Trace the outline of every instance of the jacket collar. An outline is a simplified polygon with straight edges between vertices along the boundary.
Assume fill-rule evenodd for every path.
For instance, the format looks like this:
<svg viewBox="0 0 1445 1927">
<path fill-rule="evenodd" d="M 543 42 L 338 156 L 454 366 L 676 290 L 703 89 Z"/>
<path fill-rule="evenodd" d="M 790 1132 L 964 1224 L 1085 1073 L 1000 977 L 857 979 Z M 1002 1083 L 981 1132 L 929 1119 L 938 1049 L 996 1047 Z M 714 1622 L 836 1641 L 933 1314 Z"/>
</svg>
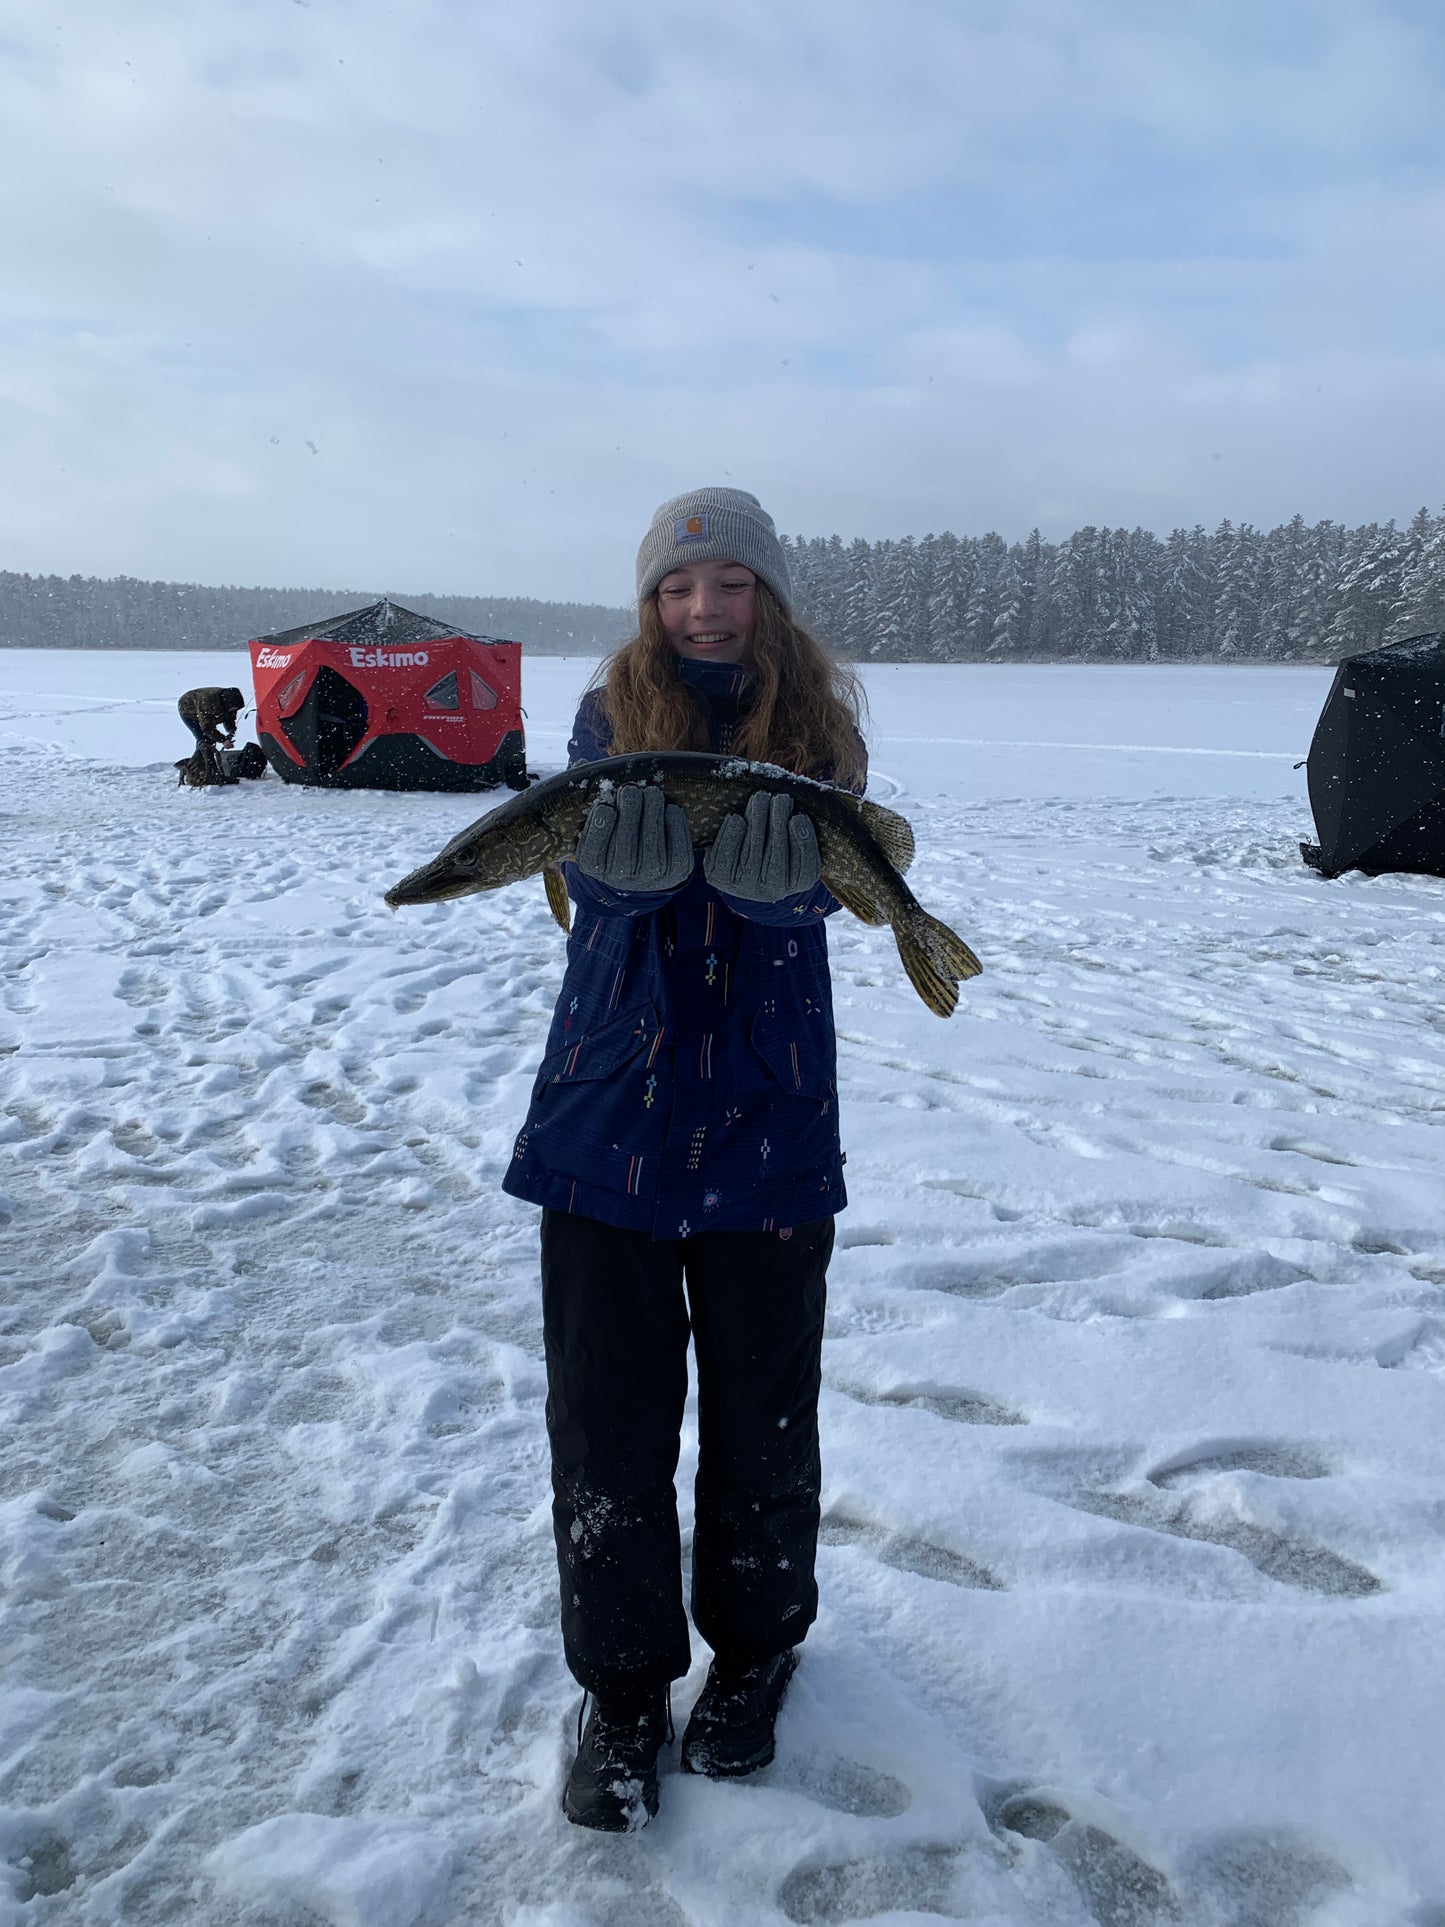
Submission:
<svg viewBox="0 0 1445 1927">
<path fill-rule="evenodd" d="M 755 681 L 753 674 L 742 665 L 721 663 L 677 656 L 675 660 L 678 677 L 706 698 L 732 698 L 743 701 L 751 692 Z"/>
</svg>

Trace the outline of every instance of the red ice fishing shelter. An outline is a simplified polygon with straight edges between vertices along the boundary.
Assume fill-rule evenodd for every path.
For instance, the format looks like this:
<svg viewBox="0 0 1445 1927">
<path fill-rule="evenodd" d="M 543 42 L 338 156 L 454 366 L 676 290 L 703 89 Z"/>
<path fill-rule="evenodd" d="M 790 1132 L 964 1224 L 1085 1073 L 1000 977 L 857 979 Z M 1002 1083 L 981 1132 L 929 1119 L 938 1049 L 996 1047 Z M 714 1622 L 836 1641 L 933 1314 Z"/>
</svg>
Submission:
<svg viewBox="0 0 1445 1927">
<path fill-rule="evenodd" d="M 472 635 L 384 600 L 365 608 L 250 642 L 258 737 L 271 766 L 284 781 L 331 787 L 471 791 L 497 785 L 526 788 L 525 743 L 520 701 L 521 644 Z"/>
</svg>

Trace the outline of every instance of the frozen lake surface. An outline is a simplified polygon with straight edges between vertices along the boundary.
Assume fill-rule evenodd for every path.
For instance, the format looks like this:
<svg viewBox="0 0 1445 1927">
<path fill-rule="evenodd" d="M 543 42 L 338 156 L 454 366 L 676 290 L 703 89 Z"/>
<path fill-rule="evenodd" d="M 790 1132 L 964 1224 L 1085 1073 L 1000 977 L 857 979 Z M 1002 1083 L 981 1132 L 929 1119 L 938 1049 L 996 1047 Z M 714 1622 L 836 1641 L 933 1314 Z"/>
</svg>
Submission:
<svg viewBox="0 0 1445 1927">
<path fill-rule="evenodd" d="M 978 949 L 986 968 L 944 1024 L 913 996 L 887 933 L 831 923 L 850 1210 L 840 1219 L 825 1354 L 823 1608 L 784 1710 L 775 1765 L 734 1786 L 681 1777 L 666 1753 L 661 1817 L 635 1839 L 574 1831 L 558 1811 L 578 1696 L 560 1661 L 546 1475 L 535 1212 L 499 1192 L 564 962 L 539 884 L 393 917 L 380 893 L 493 799 L 307 792 L 275 781 L 198 794 L 174 788 L 182 687 L 250 680 L 244 657 L 0 651 L 5 976 L 0 1025 L 0 1439 L 0 1922 L 290 1927 L 509 1922 L 521 1927 L 684 1927 L 954 1919 L 1005 1927 L 1441 1927 L 1445 1920 L 1445 1184 L 1445 880 L 1318 878 L 1297 857 L 1311 823 L 1298 771 L 1330 674 L 1306 669 L 872 668 L 873 791 L 916 825 L 915 891 Z M 533 766 L 556 767 L 588 664 L 543 658 L 525 665 Z M 706 1664 L 674 1694 L 684 1716 Z"/>
</svg>

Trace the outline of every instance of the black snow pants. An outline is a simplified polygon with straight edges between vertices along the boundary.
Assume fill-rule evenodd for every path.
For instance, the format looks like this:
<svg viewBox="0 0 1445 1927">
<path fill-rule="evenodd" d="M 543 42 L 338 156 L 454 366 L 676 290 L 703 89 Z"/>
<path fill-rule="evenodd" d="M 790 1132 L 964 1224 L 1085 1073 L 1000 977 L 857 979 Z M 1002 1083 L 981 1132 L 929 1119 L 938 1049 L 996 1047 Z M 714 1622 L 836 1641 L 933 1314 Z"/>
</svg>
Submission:
<svg viewBox="0 0 1445 1927">
<path fill-rule="evenodd" d="M 699 1451 L 692 1558 L 692 1616 L 699 1634 L 726 1663 L 751 1666 L 799 1643 L 817 1614 L 815 1564 L 820 1482 L 817 1412 L 826 1273 L 835 1235 L 832 1218 L 780 1232 L 714 1232 L 666 1241 L 548 1208 L 542 1221 L 542 1280 L 556 1542 L 565 1656 L 577 1682 L 603 1699 L 666 1684 L 688 1671 L 690 1657 L 674 1482 L 687 1384 L 686 1348 L 691 1329 L 697 1358 Z"/>
</svg>

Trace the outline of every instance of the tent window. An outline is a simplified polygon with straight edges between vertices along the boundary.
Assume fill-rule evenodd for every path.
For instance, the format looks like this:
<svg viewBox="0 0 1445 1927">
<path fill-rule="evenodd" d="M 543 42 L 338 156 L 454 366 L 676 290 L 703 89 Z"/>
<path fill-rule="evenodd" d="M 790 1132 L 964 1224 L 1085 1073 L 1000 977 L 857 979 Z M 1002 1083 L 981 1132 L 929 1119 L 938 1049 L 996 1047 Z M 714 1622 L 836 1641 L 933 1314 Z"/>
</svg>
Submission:
<svg viewBox="0 0 1445 1927">
<path fill-rule="evenodd" d="M 479 710 L 488 711 L 495 708 L 499 699 L 497 694 L 484 679 L 473 670 L 470 674 L 472 705 Z"/>
<path fill-rule="evenodd" d="M 288 681 L 277 697 L 278 710 L 284 713 L 295 699 L 308 673 L 304 670 Z"/>
<path fill-rule="evenodd" d="M 447 710 L 458 710 L 460 705 L 457 673 L 453 671 L 441 679 L 426 691 L 425 700 L 432 707 Z"/>
</svg>

